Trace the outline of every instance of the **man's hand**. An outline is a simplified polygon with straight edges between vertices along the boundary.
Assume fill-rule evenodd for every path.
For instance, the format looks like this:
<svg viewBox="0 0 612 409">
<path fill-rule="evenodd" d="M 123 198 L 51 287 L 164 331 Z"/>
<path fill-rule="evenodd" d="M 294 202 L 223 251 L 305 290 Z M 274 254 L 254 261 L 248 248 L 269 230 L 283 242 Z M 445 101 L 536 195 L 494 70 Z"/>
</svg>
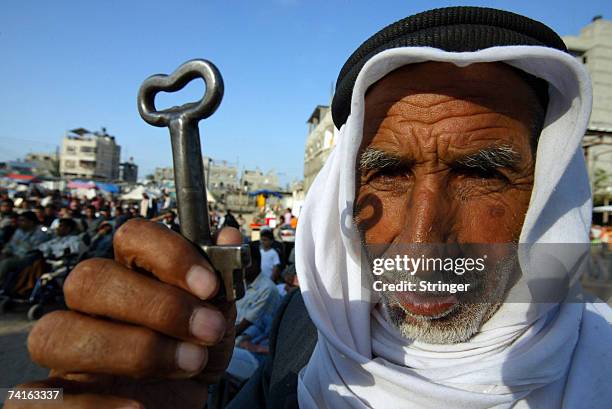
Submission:
<svg viewBox="0 0 612 409">
<path fill-rule="evenodd" d="M 194 246 L 178 234 L 161 225 L 141 220 L 132 220 L 121 226 L 114 239 L 115 260 L 91 259 L 80 263 L 68 276 L 64 288 L 66 303 L 72 311 L 59 311 L 44 316 L 31 331 L 28 340 L 28 348 L 33 361 L 52 370 L 49 379 L 19 386 L 24 387 L 64 387 L 64 399 L 58 407 L 81 408 L 110 408 L 129 407 L 202 409 L 207 398 L 207 384 L 213 382 L 224 372 L 232 353 L 234 337 L 235 304 L 226 302 L 211 302 L 222 286 L 210 265 Z M 228 228 L 220 232 L 216 244 L 240 244 L 241 238 L 238 230 Z M 12 406 L 9 402 L 6 408 L 35 406 Z"/>
<path fill-rule="evenodd" d="M 269 348 L 270 347 L 252 343 L 249 339 L 245 339 L 240 342 L 239 347 L 254 353 L 267 354 L 269 354 Z"/>
</svg>

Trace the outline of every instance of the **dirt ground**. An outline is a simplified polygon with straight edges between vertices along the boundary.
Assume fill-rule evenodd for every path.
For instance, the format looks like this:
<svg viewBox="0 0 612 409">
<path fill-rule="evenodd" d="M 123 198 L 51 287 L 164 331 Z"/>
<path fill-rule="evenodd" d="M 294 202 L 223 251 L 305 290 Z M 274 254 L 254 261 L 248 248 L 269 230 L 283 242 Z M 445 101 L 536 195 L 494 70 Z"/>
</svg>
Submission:
<svg viewBox="0 0 612 409">
<path fill-rule="evenodd" d="M 33 324 L 28 321 L 25 312 L 11 312 L 0 315 L 0 388 L 12 387 L 27 380 L 40 379 L 46 378 L 48 371 L 32 363 L 29 358 L 26 345 L 27 335 Z"/>
</svg>

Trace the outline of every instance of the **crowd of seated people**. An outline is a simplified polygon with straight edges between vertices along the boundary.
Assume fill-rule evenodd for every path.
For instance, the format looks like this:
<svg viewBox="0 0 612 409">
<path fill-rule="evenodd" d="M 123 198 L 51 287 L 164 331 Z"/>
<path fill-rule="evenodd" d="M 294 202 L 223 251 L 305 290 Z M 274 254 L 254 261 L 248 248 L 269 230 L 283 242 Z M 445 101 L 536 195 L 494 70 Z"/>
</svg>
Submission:
<svg viewBox="0 0 612 409">
<path fill-rule="evenodd" d="M 34 280 L 24 280 L 25 275 L 41 276 L 50 262 L 63 258 L 72 258 L 75 262 L 94 257 L 113 258 L 112 238 L 115 232 L 120 226 L 132 217 L 140 217 L 139 208 L 116 200 L 108 200 L 100 196 L 90 199 L 81 199 L 65 194 L 63 195 L 56 191 L 45 195 L 11 198 L 7 192 L 0 192 L 0 293 L 4 295 L 12 295 L 21 281 L 30 283 Z M 27 289 L 20 289 L 20 294 L 27 294 Z"/>
<path fill-rule="evenodd" d="M 78 261 L 95 257 L 113 258 L 112 238 L 116 230 L 130 218 L 142 216 L 142 203 L 134 205 L 97 197 L 91 200 L 80 199 L 54 192 L 47 200 L 23 200 L 18 207 L 5 193 L 0 192 L 0 293 L 10 293 L 23 274 L 43 274 L 31 266 L 67 257 L 73 257 Z M 260 241 L 250 242 L 252 263 L 246 274 L 246 295 L 237 302 L 236 339 L 234 357 L 227 371 L 238 379 L 247 379 L 268 356 L 268 340 L 273 318 L 283 297 L 298 286 L 295 270 L 293 252 L 285 259 L 282 246 L 274 237 L 273 230 L 263 229 L 260 234 Z M 181 231 L 175 210 L 171 209 L 161 209 L 151 220 L 177 232 Z M 236 219 L 228 211 L 224 219 L 213 225 L 218 228 L 226 226 L 239 227 L 229 222 Z"/>
</svg>

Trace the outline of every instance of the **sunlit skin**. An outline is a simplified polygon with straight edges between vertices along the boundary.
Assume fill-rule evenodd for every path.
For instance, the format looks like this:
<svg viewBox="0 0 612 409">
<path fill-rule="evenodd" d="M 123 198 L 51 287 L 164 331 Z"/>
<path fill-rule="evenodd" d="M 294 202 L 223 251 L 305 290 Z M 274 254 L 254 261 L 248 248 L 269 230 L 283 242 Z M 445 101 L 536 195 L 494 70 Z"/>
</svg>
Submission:
<svg viewBox="0 0 612 409">
<path fill-rule="evenodd" d="M 532 126 L 534 120 L 531 108 L 537 103 L 531 89 L 511 68 L 500 63 L 476 64 L 461 68 L 445 63 L 429 62 L 403 67 L 391 73 L 369 88 L 365 98 L 364 134 L 359 153 L 369 150 L 381 151 L 384 155 L 399 159 L 400 164 L 389 168 L 362 168 L 357 162 L 355 219 L 365 244 L 434 243 L 509 243 L 518 241 L 534 182 L 534 161 Z M 465 159 L 472 157 L 482 150 L 493 149 L 501 146 L 511 149 L 515 153 L 512 165 L 483 169 L 464 166 Z M 459 308 L 440 322 L 416 320 L 408 314 L 398 325 L 406 335 L 416 336 L 410 325 L 443 325 L 451 331 L 455 330 L 452 324 L 453 315 L 462 322 L 471 318 Z M 487 311 L 471 312 L 475 319 L 485 320 L 492 312 L 492 306 Z M 460 340 L 446 334 L 440 342 L 456 342 Z M 427 341 L 433 342 L 432 335 L 416 331 Z M 461 338 L 469 336 L 462 332 Z"/>
</svg>

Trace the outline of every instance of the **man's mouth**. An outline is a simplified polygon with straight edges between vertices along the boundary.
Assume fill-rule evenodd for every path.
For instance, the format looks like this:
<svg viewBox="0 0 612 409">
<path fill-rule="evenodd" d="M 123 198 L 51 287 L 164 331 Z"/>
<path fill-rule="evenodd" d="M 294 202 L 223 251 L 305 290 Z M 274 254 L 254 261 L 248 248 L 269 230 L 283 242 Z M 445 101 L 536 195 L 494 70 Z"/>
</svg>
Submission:
<svg viewBox="0 0 612 409">
<path fill-rule="evenodd" d="M 446 296 L 423 294 L 408 291 L 406 292 L 397 292 L 393 294 L 393 296 L 403 310 L 411 315 L 431 319 L 440 318 L 450 313 L 459 302 L 458 298 L 454 295 L 450 294 Z"/>
</svg>

